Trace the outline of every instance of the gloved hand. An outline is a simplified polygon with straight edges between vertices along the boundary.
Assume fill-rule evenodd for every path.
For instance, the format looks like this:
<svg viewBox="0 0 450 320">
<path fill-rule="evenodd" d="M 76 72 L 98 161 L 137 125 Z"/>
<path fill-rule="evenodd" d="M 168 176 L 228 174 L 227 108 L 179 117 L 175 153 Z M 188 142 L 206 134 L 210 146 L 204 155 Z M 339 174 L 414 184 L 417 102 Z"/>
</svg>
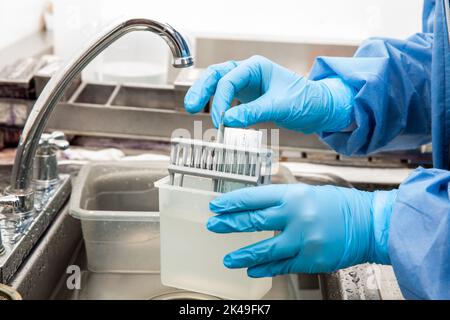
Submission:
<svg viewBox="0 0 450 320">
<path fill-rule="evenodd" d="M 311 186 L 303 184 L 261 186 L 241 189 L 224 194 L 210 203 L 210 210 L 218 214 L 208 219 L 207 228 L 215 233 L 248 232 L 266 230 L 278 230 L 282 232 L 273 237 L 240 249 L 225 256 L 224 261 L 225 266 L 231 268 L 248 268 L 248 275 L 252 277 L 263 277 L 289 273 L 309 273 L 332 272 L 339 269 L 366 262 L 390 264 L 388 253 L 388 236 L 390 217 L 397 190 L 389 191 L 366 192 L 353 189 L 330 186 Z"/>
<path fill-rule="evenodd" d="M 262 122 L 274 122 L 279 126 L 306 133 L 317 132 L 335 132 L 346 128 L 353 122 L 353 108 L 352 103 L 355 93 L 339 78 L 328 78 L 318 81 L 311 81 L 261 56 L 255 56 L 240 62 L 231 61 L 211 66 L 190 89 L 185 96 L 185 107 L 188 112 L 195 113 L 201 111 L 212 96 L 214 95 L 211 113 L 213 122 L 216 128 L 221 120 L 220 114 L 228 109 L 225 113 L 224 124 L 231 127 L 245 127 Z M 229 109 L 233 98 L 238 99 L 242 104 Z"/>
</svg>

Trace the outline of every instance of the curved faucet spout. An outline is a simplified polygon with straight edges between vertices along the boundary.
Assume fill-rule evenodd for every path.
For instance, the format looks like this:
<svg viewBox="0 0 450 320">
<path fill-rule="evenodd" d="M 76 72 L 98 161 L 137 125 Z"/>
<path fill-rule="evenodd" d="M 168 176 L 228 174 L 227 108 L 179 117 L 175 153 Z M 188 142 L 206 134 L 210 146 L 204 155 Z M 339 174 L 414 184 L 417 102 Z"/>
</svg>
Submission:
<svg viewBox="0 0 450 320">
<path fill-rule="evenodd" d="M 169 25 L 152 20 L 146 19 L 130 19 L 108 28 L 97 37 L 83 50 L 63 68 L 56 74 L 51 79 L 35 103 L 27 120 L 20 139 L 16 155 L 11 178 L 11 191 L 28 190 L 31 185 L 31 181 L 33 165 L 33 161 L 40 138 L 51 114 L 54 108 L 66 89 L 74 78 L 99 54 L 119 38 L 128 33 L 134 31 L 149 31 L 157 34 L 163 38 L 170 48 L 173 56 L 173 66 L 179 68 L 193 66 L 193 59 L 186 41 L 181 34 Z"/>
</svg>

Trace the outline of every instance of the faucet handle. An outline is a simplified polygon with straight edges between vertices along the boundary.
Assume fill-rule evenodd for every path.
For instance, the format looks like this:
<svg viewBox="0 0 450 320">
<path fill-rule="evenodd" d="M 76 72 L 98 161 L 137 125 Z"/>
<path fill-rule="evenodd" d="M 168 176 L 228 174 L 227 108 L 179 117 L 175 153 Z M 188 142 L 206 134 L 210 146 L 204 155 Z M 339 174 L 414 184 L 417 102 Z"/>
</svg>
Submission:
<svg viewBox="0 0 450 320">
<path fill-rule="evenodd" d="M 56 151 L 59 150 L 66 150 L 69 146 L 69 142 L 65 138 L 64 132 L 56 131 L 55 132 L 42 134 L 39 143 L 34 162 L 33 178 L 36 183 L 36 187 L 46 187 L 59 181 Z"/>
<path fill-rule="evenodd" d="M 43 133 L 39 141 L 39 149 L 41 152 L 48 153 L 52 151 L 60 150 L 64 150 L 68 148 L 69 147 L 69 143 L 66 139 L 64 133 L 60 131 L 55 131 L 51 133 Z"/>
</svg>

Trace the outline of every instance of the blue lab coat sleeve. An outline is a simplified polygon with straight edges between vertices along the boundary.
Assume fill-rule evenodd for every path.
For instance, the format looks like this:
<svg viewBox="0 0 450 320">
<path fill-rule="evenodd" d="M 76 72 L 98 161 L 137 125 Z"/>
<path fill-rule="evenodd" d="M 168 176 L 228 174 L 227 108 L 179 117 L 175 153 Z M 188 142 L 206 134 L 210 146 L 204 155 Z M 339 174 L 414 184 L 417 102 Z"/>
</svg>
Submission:
<svg viewBox="0 0 450 320">
<path fill-rule="evenodd" d="M 433 154 L 434 165 L 438 169 L 416 169 L 400 187 L 393 208 L 391 219 L 389 235 L 389 256 L 403 294 L 406 298 L 415 299 L 450 299 L 450 195 L 449 190 L 450 172 L 438 168 L 445 168 L 448 160 L 448 140 L 445 134 L 449 122 L 446 118 L 448 106 L 448 84 L 447 78 L 450 73 L 446 62 L 448 58 L 448 37 L 444 11 L 444 0 L 437 2 L 433 0 L 425 0 L 424 5 L 423 26 L 425 32 L 434 32 L 432 80 L 433 86 L 432 92 Z"/>
<path fill-rule="evenodd" d="M 431 64 L 433 37 L 433 33 L 418 33 L 405 40 L 401 40 L 381 38 L 372 38 L 363 43 L 352 58 L 324 57 L 318 57 L 310 73 L 310 79 L 317 80 L 332 76 L 338 76 L 355 89 L 356 93 L 354 104 L 354 123 L 349 129 L 341 132 L 321 132 L 321 138 L 338 152 L 347 155 L 364 155 L 376 152 L 418 148 L 421 145 L 431 141 Z"/>
<path fill-rule="evenodd" d="M 445 170 L 419 168 L 414 171 L 400 187 L 393 209 L 390 226 L 389 239 L 389 256 L 403 294 L 407 299 L 450 299 L 450 172 Z"/>
<path fill-rule="evenodd" d="M 310 77 L 315 80 L 338 75 L 357 91 L 354 103 L 354 124 L 343 132 L 321 133 L 323 140 L 339 152 L 349 155 L 365 155 L 373 152 L 415 148 L 431 140 L 431 116 L 434 120 L 433 147 L 434 165 L 439 168 L 444 167 L 442 154 L 446 154 L 448 144 L 444 138 L 441 142 L 446 124 L 441 125 L 438 120 L 446 114 L 446 100 L 439 93 L 446 92 L 444 87 L 447 73 L 444 63 L 447 58 L 445 40 L 447 38 L 445 20 L 443 13 L 443 1 L 424 0 L 423 33 L 416 34 L 405 40 L 399 40 L 376 38 L 366 41 L 358 50 L 353 58 L 318 58 L 312 70 Z M 419 168 L 414 171 L 400 187 L 394 204 L 389 227 L 389 256 L 403 295 L 409 299 L 450 299 L 450 172 L 445 170 Z M 434 95 L 435 111 L 431 112 L 431 91 Z M 433 71 L 431 65 L 432 54 L 434 62 Z M 434 90 L 430 87 L 434 80 Z"/>
</svg>

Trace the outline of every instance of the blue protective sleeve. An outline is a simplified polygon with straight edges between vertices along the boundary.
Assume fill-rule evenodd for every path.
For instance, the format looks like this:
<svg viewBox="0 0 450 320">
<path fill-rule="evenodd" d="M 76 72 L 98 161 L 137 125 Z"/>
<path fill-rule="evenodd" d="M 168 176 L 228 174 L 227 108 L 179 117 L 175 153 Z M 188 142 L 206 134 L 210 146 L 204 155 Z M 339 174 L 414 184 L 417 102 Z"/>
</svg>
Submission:
<svg viewBox="0 0 450 320">
<path fill-rule="evenodd" d="M 416 148 L 431 141 L 431 125 L 430 121 L 431 113 L 431 63 L 433 35 L 428 33 L 418 33 L 405 40 L 374 38 L 363 43 L 353 58 L 318 57 L 309 75 L 312 80 L 317 80 L 333 76 L 337 76 L 341 78 L 357 92 L 354 102 L 354 122 L 350 129 L 342 132 L 321 132 L 321 138 L 335 150 L 346 155 L 363 155 L 375 152 Z"/>
<path fill-rule="evenodd" d="M 417 168 L 400 187 L 392 212 L 389 235 L 389 251 L 390 259 L 403 294 L 407 299 L 450 299 L 450 172 L 443 170 Z"/>
</svg>

